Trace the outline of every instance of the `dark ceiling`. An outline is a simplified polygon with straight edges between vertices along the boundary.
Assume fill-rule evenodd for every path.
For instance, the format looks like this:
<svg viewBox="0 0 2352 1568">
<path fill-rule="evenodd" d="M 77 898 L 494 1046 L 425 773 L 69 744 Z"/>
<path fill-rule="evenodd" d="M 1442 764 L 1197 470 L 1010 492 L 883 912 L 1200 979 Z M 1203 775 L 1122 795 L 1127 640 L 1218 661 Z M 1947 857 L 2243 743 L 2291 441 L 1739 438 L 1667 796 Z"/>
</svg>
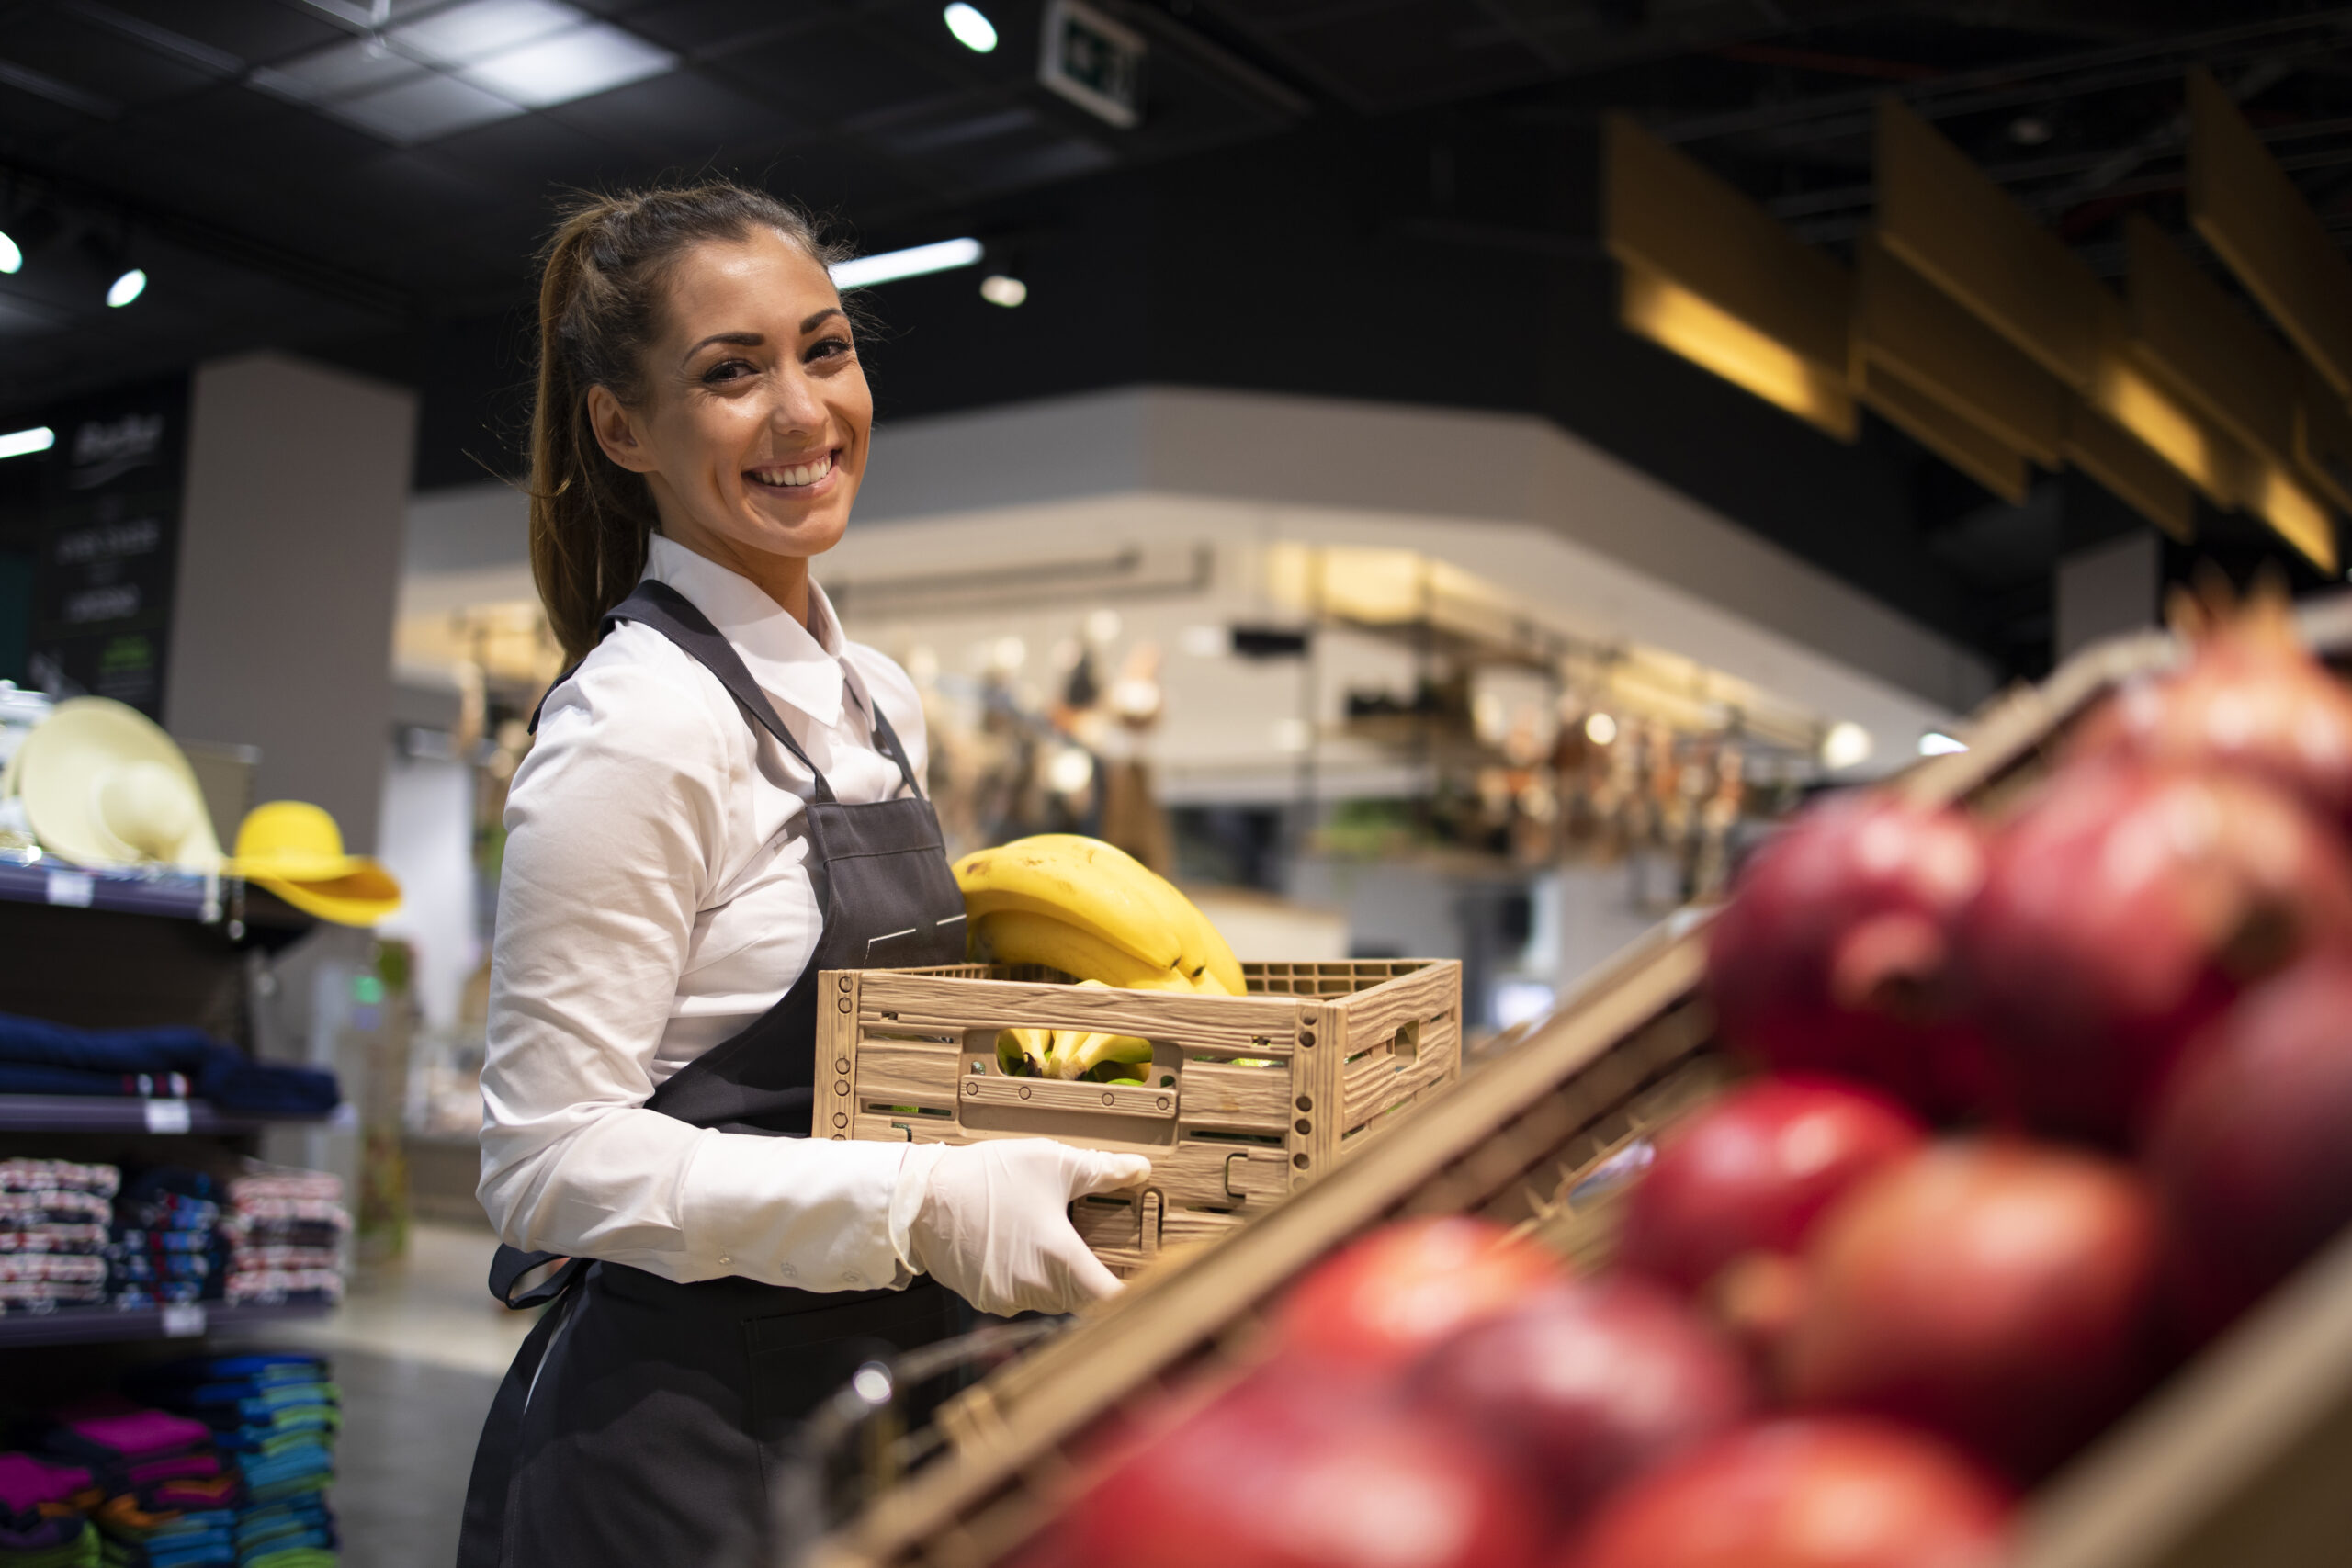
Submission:
<svg viewBox="0 0 2352 1568">
<path fill-rule="evenodd" d="M 1594 227 L 1597 117 L 1623 106 L 1744 186 L 1804 235 L 1839 249 L 1871 220 L 1869 116 L 1875 95 L 1900 93 L 2109 276 L 2120 270 L 2120 220 L 2140 210 L 2181 235 L 2182 73 L 2193 62 L 2213 68 L 2335 231 L 2352 231 L 2352 9 L 2252 0 L 1095 0 L 1151 45 L 1143 123 L 1117 130 L 1037 84 L 1042 0 L 978 0 L 1003 40 L 986 55 L 954 41 L 935 0 L 570 0 L 570 22 L 626 84 L 555 104 L 426 45 L 466 26 L 557 26 L 549 0 L 0 0 L 0 227 L 41 241 L 0 285 L 0 411 L 17 410 L 258 345 L 300 349 L 421 387 L 420 483 L 444 483 L 509 465 L 533 250 L 562 190 L 717 171 L 796 195 L 876 249 L 971 231 L 1033 282 L 1029 306 L 997 311 L 952 274 L 877 290 L 890 337 L 871 355 L 885 414 L 903 415 L 1145 378 L 1540 411 L 2024 673 L 2047 659 L 2051 565 L 2060 549 L 2133 525 L 2084 485 L 2054 480 L 2026 507 L 2001 506 L 1882 425 L 1843 448 L 1620 333 Z M 1430 299 L 1468 312 L 1441 344 L 1418 341 L 1408 318 Z M 148 269 L 148 296 L 114 311 L 99 297 L 123 265 Z M 2232 519 L 2205 518 L 2206 549 L 2233 552 L 2253 536 Z"/>
</svg>

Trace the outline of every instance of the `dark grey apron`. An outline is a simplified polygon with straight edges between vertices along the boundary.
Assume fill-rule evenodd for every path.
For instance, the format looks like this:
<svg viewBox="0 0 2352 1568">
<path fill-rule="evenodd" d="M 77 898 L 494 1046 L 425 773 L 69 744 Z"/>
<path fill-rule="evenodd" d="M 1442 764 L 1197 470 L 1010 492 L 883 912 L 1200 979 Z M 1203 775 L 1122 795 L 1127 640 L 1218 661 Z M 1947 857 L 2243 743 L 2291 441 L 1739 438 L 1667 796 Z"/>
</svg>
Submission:
<svg viewBox="0 0 2352 1568">
<path fill-rule="evenodd" d="M 522 1347 L 484 1424 L 465 1505 L 458 1568 L 636 1568 L 671 1562 L 721 1568 L 760 1561 L 774 1527 L 771 1500 L 800 1419 L 842 1385 L 865 1359 L 943 1338 L 962 1327 L 967 1308 L 925 1276 L 903 1292 L 877 1289 L 817 1292 L 730 1278 L 682 1285 L 627 1266 L 572 1258 L 541 1286 L 516 1293 L 521 1277 L 559 1258 L 502 1247 L 491 1274 L 492 1293 L 514 1308 L 556 1302 Z M 793 987 L 753 1024 L 707 1052 L 659 1086 L 648 1107 L 689 1122 L 730 1133 L 807 1137 L 810 1132 L 819 973 L 825 969 L 954 964 L 965 958 L 963 904 L 944 852 L 937 822 L 885 716 L 874 711 L 876 746 L 899 767 L 906 793 L 884 803 L 842 804 L 722 636 L 674 589 L 648 581 L 605 617 L 605 630 L 626 619 L 660 630 L 720 680 L 746 715 L 808 768 L 815 787 L 805 815 L 809 872 L 823 912 L 818 946 Z"/>
</svg>

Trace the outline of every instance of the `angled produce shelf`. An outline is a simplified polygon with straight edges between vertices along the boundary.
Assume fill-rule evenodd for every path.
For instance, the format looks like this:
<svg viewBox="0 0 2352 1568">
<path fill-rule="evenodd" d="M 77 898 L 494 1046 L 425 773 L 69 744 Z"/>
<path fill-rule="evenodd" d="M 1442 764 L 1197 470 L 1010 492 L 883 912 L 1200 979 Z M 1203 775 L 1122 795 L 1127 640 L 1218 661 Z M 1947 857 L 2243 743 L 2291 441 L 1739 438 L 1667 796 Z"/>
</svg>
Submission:
<svg viewBox="0 0 2352 1568">
<path fill-rule="evenodd" d="M 1588 1240 L 1607 1250 L 1609 1198 L 1581 1202 L 1578 1181 L 1628 1142 L 1677 1113 L 1712 1062 L 1714 1025 L 1703 992 L 1705 913 L 1676 916 L 1590 978 L 1519 1041 L 1405 1116 L 1379 1143 L 1202 1255 L 1153 1271 L 1077 1329 L 958 1396 L 942 1415 L 953 1454 L 881 1495 L 862 1517 L 816 1548 L 820 1568 L 977 1568 L 1002 1562 L 1068 1497 L 1091 1437 L 1182 1382 L 1232 1363 L 1265 1309 L 1317 1258 L 1383 1222 L 1409 1215 L 1464 1213 L 1537 1228 L 1580 1259 Z M 2352 1234 L 2347 1234 L 2207 1353 L 2150 1398 L 2028 1501 L 2018 1568 L 2284 1568 L 2313 1562 L 2312 1542 L 2346 1540 L 2345 1467 L 2352 1462 Z M 1923 801 L 1999 802 L 2041 772 L 2064 728 L 2120 681 L 2170 665 L 2178 654 L 2169 638 L 2147 635 L 2090 649 L 2041 685 L 1999 699 L 1969 729 L 1970 750 L 1920 763 L 1898 785 Z M 2332 660 L 2352 655 L 2352 597 L 2318 604 L 2301 617 L 2307 637 Z"/>
</svg>

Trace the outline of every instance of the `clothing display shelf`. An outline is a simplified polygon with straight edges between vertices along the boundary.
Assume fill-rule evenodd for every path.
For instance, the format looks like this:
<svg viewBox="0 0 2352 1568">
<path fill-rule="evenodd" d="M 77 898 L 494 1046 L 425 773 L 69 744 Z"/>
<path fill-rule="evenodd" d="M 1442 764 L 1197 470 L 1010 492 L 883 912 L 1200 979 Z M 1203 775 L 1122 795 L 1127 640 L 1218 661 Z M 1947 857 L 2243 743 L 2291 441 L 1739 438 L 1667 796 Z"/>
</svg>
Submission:
<svg viewBox="0 0 2352 1568">
<path fill-rule="evenodd" d="M 242 1136 L 278 1127 L 356 1125 L 348 1101 L 328 1116 L 271 1115 L 217 1108 L 206 1100 L 59 1095 L 0 1095 L 0 1133 L 74 1133 L 178 1134 L 203 1136 Z"/>
<path fill-rule="evenodd" d="M 222 877 L 149 870 L 114 870 L 77 867 L 46 857 L 35 860 L 0 857 L 0 899 L 67 908 L 96 908 L 213 923 L 221 918 L 232 886 Z"/>
<path fill-rule="evenodd" d="M 124 1309 L 103 1306 L 66 1308 L 49 1313 L 0 1316 L 0 1350 L 66 1345 L 198 1337 L 294 1321 L 322 1318 L 336 1309 L 318 1303 L 228 1304 L 217 1301 Z"/>
</svg>

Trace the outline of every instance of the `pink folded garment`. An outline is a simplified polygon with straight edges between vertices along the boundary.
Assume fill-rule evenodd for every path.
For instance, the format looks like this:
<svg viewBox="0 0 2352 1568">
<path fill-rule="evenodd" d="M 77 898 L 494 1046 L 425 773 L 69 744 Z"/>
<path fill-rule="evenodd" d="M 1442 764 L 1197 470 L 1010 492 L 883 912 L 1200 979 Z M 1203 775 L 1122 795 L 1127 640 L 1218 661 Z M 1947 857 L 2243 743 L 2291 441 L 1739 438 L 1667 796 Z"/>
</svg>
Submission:
<svg viewBox="0 0 2352 1568">
<path fill-rule="evenodd" d="M 93 1486 L 92 1472 L 84 1468 L 50 1463 L 23 1453 L 0 1453 L 0 1506 L 18 1514 L 45 1503 L 59 1502 Z"/>
<path fill-rule="evenodd" d="M 111 1450 L 130 1461 L 166 1456 L 184 1449 L 209 1443 L 213 1433 L 203 1422 L 138 1406 L 116 1395 L 98 1395 L 59 1412 L 59 1418 L 74 1435 L 85 1442 Z"/>
</svg>

